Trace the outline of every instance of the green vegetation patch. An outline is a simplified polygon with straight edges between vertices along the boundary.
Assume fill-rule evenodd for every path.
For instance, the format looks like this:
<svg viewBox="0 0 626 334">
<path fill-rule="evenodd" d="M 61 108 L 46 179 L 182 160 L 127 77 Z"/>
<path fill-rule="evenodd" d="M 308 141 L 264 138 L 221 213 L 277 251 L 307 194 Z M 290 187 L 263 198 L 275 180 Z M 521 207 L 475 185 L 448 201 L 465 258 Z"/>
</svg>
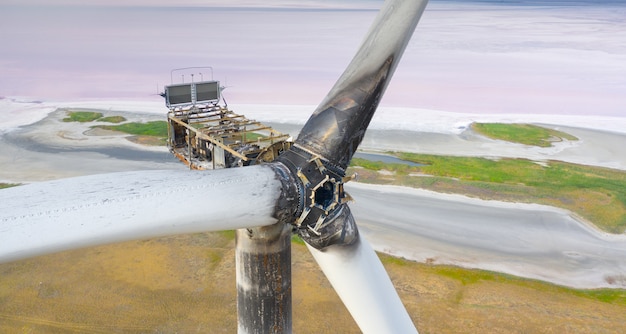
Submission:
<svg viewBox="0 0 626 334">
<path fill-rule="evenodd" d="M 531 288 L 534 290 L 555 293 L 585 298 L 601 302 L 626 306 L 626 290 L 620 289 L 610 289 L 606 288 L 600 289 L 577 289 L 565 287 L 543 282 L 490 271 L 471 269 L 466 269 L 453 266 L 442 265 L 431 267 L 436 274 L 457 280 L 463 285 L 468 285 L 489 282 L 497 282 Z"/>
<path fill-rule="evenodd" d="M 402 185 L 428 189 L 446 193 L 458 193 L 481 198 L 519 202 L 544 204 L 564 208 L 576 213 L 605 231 L 613 233 L 623 233 L 626 229 L 626 172 L 606 168 L 580 165 L 556 161 L 540 163 L 525 159 L 491 159 L 475 157 L 457 157 L 404 153 L 395 153 L 401 159 L 425 165 L 416 167 L 400 164 L 391 164 L 353 159 L 352 166 L 363 167 L 358 172 L 363 182 Z M 393 177 L 382 177 L 377 171 L 383 169 L 391 171 Z"/>
<path fill-rule="evenodd" d="M 378 253 L 380 259 L 383 264 L 386 265 L 406 266 L 412 263 L 415 261 L 411 261 L 404 258 L 401 258 L 386 254 L 382 253 Z"/>
<path fill-rule="evenodd" d="M 439 275 L 444 276 L 458 281 L 465 285 L 473 284 L 486 281 L 492 281 L 492 282 L 509 280 L 512 282 L 524 279 L 504 274 L 489 271 L 465 269 L 463 268 L 452 266 L 437 266 L 432 269 Z"/>
<path fill-rule="evenodd" d="M 297 234 L 293 233 L 295 234 L 292 234 L 291 239 L 292 243 L 298 244 L 301 245 L 305 245 L 305 241 Z"/>
<path fill-rule="evenodd" d="M 528 145 L 543 147 L 550 147 L 555 142 L 559 142 L 565 140 L 578 140 L 577 138 L 569 134 L 559 131 L 538 126 L 529 124 L 515 124 L 493 123 L 472 123 L 471 127 L 474 131 L 490 138 Z"/>
<path fill-rule="evenodd" d="M 97 119 L 98 121 L 112 123 L 121 123 L 127 120 L 125 117 L 121 116 L 107 116 L 109 117 L 104 117 Z"/>
<path fill-rule="evenodd" d="M 262 134 L 253 132 L 246 132 L 245 135 L 245 140 L 248 141 L 256 141 L 259 139 L 261 139 L 267 137 Z"/>
<path fill-rule="evenodd" d="M 68 117 L 63 119 L 64 122 L 80 122 L 82 123 L 87 122 L 91 122 L 99 119 L 103 117 L 103 114 L 98 112 L 81 111 L 77 111 L 75 112 L 70 112 L 68 113 Z"/>
<path fill-rule="evenodd" d="M 602 289 L 580 290 L 576 290 L 572 291 L 572 294 L 578 296 L 587 298 L 608 303 L 622 305 L 626 305 L 626 290 L 620 289 L 612 289 L 604 288 Z"/>
<path fill-rule="evenodd" d="M 10 188 L 11 187 L 17 186 L 20 184 L 4 183 L 0 183 L 0 189 Z"/>
<path fill-rule="evenodd" d="M 592 300 L 617 305 L 626 306 L 626 290 L 622 289 L 611 289 L 607 288 L 597 289 L 576 289 L 557 285 L 537 280 L 519 277 L 508 274 L 491 271 L 476 269 L 470 269 L 449 265 L 424 265 L 408 260 L 385 254 L 379 254 L 380 259 L 386 267 L 390 266 L 407 267 L 416 270 L 420 267 L 425 266 L 429 272 L 438 276 L 452 279 L 459 282 L 462 286 L 468 286 L 478 284 L 492 284 L 497 283 L 504 284 L 512 288 L 513 286 L 525 288 L 529 288 L 540 293 L 553 294 L 564 296 L 581 297 Z"/>
<path fill-rule="evenodd" d="M 419 170 L 407 164 L 397 163 L 387 163 L 380 161 L 373 161 L 365 159 L 359 158 L 354 158 L 350 161 L 352 166 L 358 166 L 366 169 L 375 171 L 388 170 L 392 171 L 397 174 L 402 175 L 406 175 L 412 172 L 416 172 Z"/>
<path fill-rule="evenodd" d="M 112 123 L 120 123 L 126 121 L 126 118 L 119 116 L 111 116 L 103 117 L 103 114 L 99 112 L 83 111 L 74 111 L 66 113 L 69 116 L 63 119 L 64 122 L 81 122 L 81 123 L 97 121 Z"/>
<path fill-rule="evenodd" d="M 230 241 L 235 240 L 235 230 L 223 230 L 225 231 L 221 231 L 215 232 Z"/>
<path fill-rule="evenodd" d="M 150 121 L 152 122 L 142 123 L 135 122 L 116 125 L 101 125 L 97 127 L 109 130 L 113 130 L 135 135 L 139 135 L 161 137 L 168 137 L 167 126 L 167 121 Z"/>
</svg>

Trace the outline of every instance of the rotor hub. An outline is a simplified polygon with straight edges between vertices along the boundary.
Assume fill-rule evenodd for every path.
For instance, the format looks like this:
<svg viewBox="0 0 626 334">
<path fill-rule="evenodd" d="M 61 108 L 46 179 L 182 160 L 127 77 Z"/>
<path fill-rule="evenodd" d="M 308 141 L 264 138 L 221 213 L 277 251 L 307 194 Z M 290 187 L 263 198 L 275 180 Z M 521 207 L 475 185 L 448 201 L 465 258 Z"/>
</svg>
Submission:
<svg viewBox="0 0 626 334">
<path fill-rule="evenodd" d="M 317 249 L 321 249 L 334 244 L 350 244 L 356 240 L 358 233 L 355 222 L 346 203 L 352 199 L 344 190 L 344 183 L 352 178 L 345 178 L 345 170 L 320 156 L 295 144 L 292 148 L 280 156 L 277 160 L 287 167 L 296 180 L 299 200 L 294 215 L 295 219 L 292 223 L 297 233 L 309 244 Z"/>
</svg>

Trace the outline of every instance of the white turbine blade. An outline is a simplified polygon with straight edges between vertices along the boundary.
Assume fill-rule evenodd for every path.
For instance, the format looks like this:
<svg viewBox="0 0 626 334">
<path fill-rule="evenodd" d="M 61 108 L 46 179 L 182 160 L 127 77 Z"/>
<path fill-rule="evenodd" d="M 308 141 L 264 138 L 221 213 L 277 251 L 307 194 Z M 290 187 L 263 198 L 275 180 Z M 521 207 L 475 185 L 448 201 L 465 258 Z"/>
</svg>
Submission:
<svg viewBox="0 0 626 334">
<path fill-rule="evenodd" d="M 105 174 L 37 183 L 0 190 L 0 263 L 64 250 L 130 240 L 177 234 L 224 230 L 269 225 L 278 222 L 272 216 L 281 191 L 281 183 L 269 166 L 252 166 L 241 168 L 207 171 L 183 171 L 179 170 L 145 171 Z"/>
<path fill-rule="evenodd" d="M 368 242 L 364 238 L 360 237 L 354 244 L 347 246 L 330 246 L 320 251 L 306 244 L 313 256 L 363 333 L 417 333 L 417 330 L 400 299 L 393 285 L 380 260 Z"/>
</svg>

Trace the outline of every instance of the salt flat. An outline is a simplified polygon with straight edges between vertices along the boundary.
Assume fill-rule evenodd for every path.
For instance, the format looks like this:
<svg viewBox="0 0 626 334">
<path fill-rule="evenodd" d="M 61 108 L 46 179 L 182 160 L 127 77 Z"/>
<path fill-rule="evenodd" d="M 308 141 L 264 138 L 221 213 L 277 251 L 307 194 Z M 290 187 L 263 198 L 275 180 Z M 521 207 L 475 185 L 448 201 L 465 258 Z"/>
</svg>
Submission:
<svg viewBox="0 0 626 334">
<path fill-rule="evenodd" d="M 612 235 L 599 231 L 575 218 L 568 211 L 540 205 L 510 203 L 473 199 L 458 195 L 439 194 L 423 190 L 389 186 L 377 186 L 355 183 L 346 185 L 346 190 L 356 199 L 351 207 L 361 231 L 373 244 L 376 250 L 409 259 L 436 264 L 451 264 L 471 268 L 479 268 L 547 281 L 563 285 L 581 288 L 614 287 L 626 288 L 626 235 Z"/>
</svg>

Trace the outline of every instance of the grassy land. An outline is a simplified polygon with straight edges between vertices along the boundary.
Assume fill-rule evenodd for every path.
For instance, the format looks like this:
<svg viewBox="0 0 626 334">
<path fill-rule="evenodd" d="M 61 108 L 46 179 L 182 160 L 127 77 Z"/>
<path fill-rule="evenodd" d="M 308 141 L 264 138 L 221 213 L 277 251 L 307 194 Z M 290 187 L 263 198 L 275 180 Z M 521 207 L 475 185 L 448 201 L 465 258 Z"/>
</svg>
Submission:
<svg viewBox="0 0 626 334">
<path fill-rule="evenodd" d="M 151 121 L 153 122 L 141 123 L 134 122 L 115 125 L 99 125 L 95 127 L 109 130 L 118 131 L 134 135 L 136 136 L 128 139 L 134 142 L 146 145 L 157 146 L 166 146 L 168 133 L 167 130 L 167 121 Z"/>
<path fill-rule="evenodd" d="M 446 265 L 433 265 L 427 266 L 431 272 L 439 276 L 449 278 L 454 280 L 465 286 L 469 286 L 474 284 L 490 282 L 497 283 L 503 283 L 508 285 L 533 289 L 545 292 L 555 292 L 565 295 L 585 298 L 590 300 L 622 306 L 626 307 L 626 290 L 622 289 L 574 289 L 535 280 L 522 278 L 506 274 L 483 270 L 467 269 L 459 267 Z M 384 254 L 378 254 L 384 265 L 388 267 L 393 264 L 397 266 L 413 266 L 413 262 Z"/>
<path fill-rule="evenodd" d="M 245 136 L 245 140 L 248 141 L 256 141 L 259 139 L 265 138 L 266 137 L 265 135 L 253 132 L 246 132 Z"/>
<path fill-rule="evenodd" d="M 0 189 L 3 189 L 11 187 L 17 186 L 20 184 L 4 183 L 0 183 Z"/>
<path fill-rule="evenodd" d="M 70 112 L 68 113 L 68 117 L 63 119 L 64 122 L 91 122 L 103 117 L 103 114 L 98 112 L 77 111 L 75 112 Z"/>
<path fill-rule="evenodd" d="M 98 121 L 112 123 L 121 123 L 126 121 L 127 119 L 122 116 L 109 116 L 107 117 L 103 117 L 98 119 Z"/>
<path fill-rule="evenodd" d="M 232 333 L 236 331 L 236 299 L 233 232 L 196 234 L 118 244 L 62 253 L 0 265 L 0 332 L 7 333 L 174 333 L 206 332 L 217 333 Z M 485 271 L 416 263 L 381 254 L 381 259 L 420 333 L 622 333 L 626 331 L 626 290 L 577 290 Z M 358 328 L 305 247 L 298 243 L 292 243 L 293 280 L 293 311 L 294 333 L 359 333 Z"/>
<path fill-rule="evenodd" d="M 119 125 L 96 125 L 95 127 L 109 130 L 118 131 L 134 135 L 136 135 L 126 139 L 141 144 L 153 146 L 164 146 L 167 142 L 167 122 L 163 121 L 156 121 L 144 123 L 130 122 L 132 123 L 122 123 L 128 120 L 121 116 L 111 116 L 103 117 L 103 113 L 84 111 L 73 111 L 68 113 L 68 117 L 63 119 L 64 122 L 91 122 L 95 121 L 111 123 L 115 123 Z"/>
<path fill-rule="evenodd" d="M 97 127 L 109 130 L 119 131 L 130 134 L 137 135 L 151 136 L 158 137 L 168 137 L 167 126 L 167 121 L 152 121 L 145 123 L 139 123 L 135 122 L 116 125 L 101 125 Z"/>
<path fill-rule="evenodd" d="M 528 124 L 515 124 L 493 123 L 472 123 L 471 128 L 475 131 L 490 138 L 502 140 L 529 145 L 543 147 L 550 147 L 555 142 L 559 142 L 565 140 L 577 140 L 577 138 L 566 133 L 555 130 Z"/>
<path fill-rule="evenodd" d="M 120 123 L 126 121 L 125 117 L 119 116 L 113 116 L 103 117 L 103 114 L 99 112 L 79 111 L 75 111 L 71 112 L 68 112 L 68 117 L 63 119 L 64 122 L 81 122 L 81 123 L 97 121 L 112 123 Z"/>
<path fill-rule="evenodd" d="M 472 157 L 453 157 L 405 153 L 395 153 L 402 159 L 423 164 L 425 166 L 413 167 L 402 164 L 388 164 L 353 158 L 352 165 L 365 168 L 358 171 L 362 182 L 403 185 L 449 193 L 458 193 L 480 198 L 551 205 L 571 210 L 603 230 L 613 233 L 623 233 L 626 228 L 626 172 L 618 170 L 553 161 L 537 163 L 530 160 L 505 158 L 497 160 Z M 391 175 L 385 175 L 375 172 L 383 169 L 391 171 Z"/>
</svg>

